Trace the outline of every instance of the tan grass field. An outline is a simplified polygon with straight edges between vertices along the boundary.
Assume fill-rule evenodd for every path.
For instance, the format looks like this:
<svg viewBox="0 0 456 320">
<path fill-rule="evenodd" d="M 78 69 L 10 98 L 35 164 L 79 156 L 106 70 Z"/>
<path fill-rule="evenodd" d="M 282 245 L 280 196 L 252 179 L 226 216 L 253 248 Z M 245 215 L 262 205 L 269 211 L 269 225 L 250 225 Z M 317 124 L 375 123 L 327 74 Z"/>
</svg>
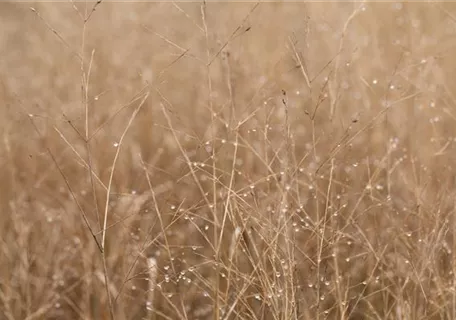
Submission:
<svg viewBox="0 0 456 320">
<path fill-rule="evenodd" d="M 378 319 L 456 319 L 456 208 L 456 5 L 451 3 L 341 2 L 288 3 L 92 2 L 1 2 L 0 7 L 0 152 L 0 320 L 58 319 L 227 319 Z"/>
</svg>

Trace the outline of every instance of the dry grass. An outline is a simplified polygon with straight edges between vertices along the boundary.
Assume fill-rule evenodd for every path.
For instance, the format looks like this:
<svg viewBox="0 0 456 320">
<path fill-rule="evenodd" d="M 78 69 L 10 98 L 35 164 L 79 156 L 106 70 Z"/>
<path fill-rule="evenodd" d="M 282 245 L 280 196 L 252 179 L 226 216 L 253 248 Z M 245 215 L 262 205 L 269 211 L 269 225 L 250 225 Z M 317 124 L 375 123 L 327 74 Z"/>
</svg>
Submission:
<svg viewBox="0 0 456 320">
<path fill-rule="evenodd" d="M 454 79 L 456 46 L 456 7 L 450 3 L 144 3 L 12 3 L 0 3 L 1 178 L 0 207 L 0 319 L 345 319 L 456 319 L 455 238 L 456 83 Z"/>
</svg>

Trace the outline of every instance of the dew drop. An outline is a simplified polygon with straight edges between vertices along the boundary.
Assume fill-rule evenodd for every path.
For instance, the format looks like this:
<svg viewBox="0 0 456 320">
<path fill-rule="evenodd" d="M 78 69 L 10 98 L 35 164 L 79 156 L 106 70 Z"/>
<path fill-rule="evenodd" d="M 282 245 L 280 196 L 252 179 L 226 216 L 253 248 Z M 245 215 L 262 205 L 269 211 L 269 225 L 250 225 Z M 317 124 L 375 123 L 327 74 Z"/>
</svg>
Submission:
<svg viewBox="0 0 456 320">
<path fill-rule="evenodd" d="M 403 5 L 402 3 L 398 2 L 393 4 L 393 9 L 398 11 L 402 9 Z"/>
</svg>

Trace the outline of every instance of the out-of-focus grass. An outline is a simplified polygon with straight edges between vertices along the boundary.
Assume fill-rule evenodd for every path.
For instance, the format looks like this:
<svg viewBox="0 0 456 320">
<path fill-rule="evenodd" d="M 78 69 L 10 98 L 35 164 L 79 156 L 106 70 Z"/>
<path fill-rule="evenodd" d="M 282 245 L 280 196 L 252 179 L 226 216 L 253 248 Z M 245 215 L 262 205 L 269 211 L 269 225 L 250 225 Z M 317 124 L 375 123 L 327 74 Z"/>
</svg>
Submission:
<svg viewBox="0 0 456 320">
<path fill-rule="evenodd" d="M 451 3 L 125 3 L 77 3 L 12 3 L 0 3 L 1 186 L 0 199 L 0 319 L 325 319 L 453 319 L 456 315 L 456 296 L 454 278 L 454 225 L 455 94 L 456 8 Z"/>
</svg>

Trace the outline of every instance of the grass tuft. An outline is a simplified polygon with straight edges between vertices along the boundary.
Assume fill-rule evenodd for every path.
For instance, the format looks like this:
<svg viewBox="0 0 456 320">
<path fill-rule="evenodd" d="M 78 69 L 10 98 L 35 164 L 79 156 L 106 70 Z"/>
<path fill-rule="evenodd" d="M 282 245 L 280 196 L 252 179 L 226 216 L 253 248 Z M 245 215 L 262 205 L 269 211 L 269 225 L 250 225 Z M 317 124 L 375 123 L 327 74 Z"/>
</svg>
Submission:
<svg viewBox="0 0 456 320">
<path fill-rule="evenodd" d="M 384 2 L 331 3 L 227 2 L 178 3 L 76 2 L 62 3 L 26 3 L 4 2 L 0 4 L 0 90 L 1 112 L 0 185 L 0 319 L 226 319 L 346 319 L 456 319 L 455 243 L 455 175 L 456 135 L 455 88 L 456 8 L 452 3 Z"/>
</svg>

